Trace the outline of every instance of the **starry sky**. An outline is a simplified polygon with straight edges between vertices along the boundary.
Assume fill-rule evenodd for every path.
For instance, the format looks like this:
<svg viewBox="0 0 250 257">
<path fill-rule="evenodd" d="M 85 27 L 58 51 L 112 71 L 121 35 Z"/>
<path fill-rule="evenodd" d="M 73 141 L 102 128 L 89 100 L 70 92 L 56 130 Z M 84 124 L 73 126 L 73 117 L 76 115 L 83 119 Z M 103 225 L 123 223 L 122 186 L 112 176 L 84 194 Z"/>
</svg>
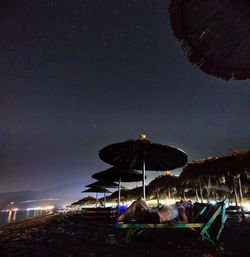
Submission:
<svg viewBox="0 0 250 257">
<path fill-rule="evenodd" d="M 13 0 L 0 3 L 0 192 L 28 190 L 46 190 L 70 184 L 78 191 L 84 190 L 84 185 L 94 182 L 90 175 L 110 167 L 98 158 L 98 151 L 106 145 L 131 139 L 136 139 L 144 132 L 151 141 L 180 148 L 186 152 L 190 161 L 210 156 L 227 155 L 232 150 L 242 150 L 249 149 L 250 137 L 249 121 L 250 113 L 250 81 L 226 81 L 208 75 L 192 66 L 186 58 L 170 27 L 168 12 L 169 0 L 120 0 Z M 148 182 L 160 173 L 154 172 L 147 172 Z M 172 172 L 180 174 L 181 169 Z"/>
</svg>

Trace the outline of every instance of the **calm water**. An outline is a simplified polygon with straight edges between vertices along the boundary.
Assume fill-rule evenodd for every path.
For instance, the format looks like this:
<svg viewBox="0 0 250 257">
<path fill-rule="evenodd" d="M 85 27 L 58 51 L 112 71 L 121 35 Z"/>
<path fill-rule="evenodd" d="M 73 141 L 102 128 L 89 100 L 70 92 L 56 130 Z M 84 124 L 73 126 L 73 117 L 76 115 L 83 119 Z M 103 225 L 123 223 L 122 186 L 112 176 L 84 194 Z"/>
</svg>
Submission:
<svg viewBox="0 0 250 257">
<path fill-rule="evenodd" d="M 10 222 L 16 221 L 33 217 L 41 215 L 48 213 L 48 211 L 42 210 L 28 210 L 30 211 L 22 210 L 17 210 L 19 211 L 0 212 L 0 224 L 6 224 Z"/>
</svg>

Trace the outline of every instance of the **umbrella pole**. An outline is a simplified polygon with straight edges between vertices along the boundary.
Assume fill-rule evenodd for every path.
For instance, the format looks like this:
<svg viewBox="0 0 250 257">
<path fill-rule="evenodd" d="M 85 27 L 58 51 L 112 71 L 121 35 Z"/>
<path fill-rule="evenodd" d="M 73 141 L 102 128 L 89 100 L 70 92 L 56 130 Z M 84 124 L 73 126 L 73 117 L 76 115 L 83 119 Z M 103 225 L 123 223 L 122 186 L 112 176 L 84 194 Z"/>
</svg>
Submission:
<svg viewBox="0 0 250 257">
<path fill-rule="evenodd" d="M 171 200 L 170 201 L 171 198 L 170 188 L 168 188 L 168 192 L 169 204 L 171 204 L 171 201 L 170 203 Z"/>
<path fill-rule="evenodd" d="M 146 198 L 145 185 L 145 160 L 143 160 L 142 170 L 143 176 L 142 187 L 143 185 L 143 198 L 146 202 Z"/>
<path fill-rule="evenodd" d="M 245 216 L 243 206 L 242 205 L 243 197 L 241 185 L 241 180 L 239 176 L 238 181 L 239 188 L 240 194 L 240 203 L 242 215 L 243 220 L 245 220 Z"/>
<path fill-rule="evenodd" d="M 198 194 L 197 189 L 195 189 L 196 197 L 196 201 L 199 202 Z"/>
<path fill-rule="evenodd" d="M 203 198 L 201 186 L 200 184 L 200 191 L 201 203 L 203 203 Z"/>
<path fill-rule="evenodd" d="M 121 184 L 121 178 L 119 178 L 119 182 L 118 195 L 118 214 L 120 214 L 120 198 Z"/>
<path fill-rule="evenodd" d="M 105 186 L 104 199 L 104 209 L 106 206 L 106 188 Z"/>
<path fill-rule="evenodd" d="M 159 187 L 157 187 L 157 205 L 160 206 L 159 199 Z"/>
<path fill-rule="evenodd" d="M 98 197 L 98 193 L 96 191 L 96 209 L 97 207 Z"/>
<path fill-rule="evenodd" d="M 238 199 L 236 189 L 236 185 L 235 181 L 236 183 L 234 176 L 232 179 L 234 180 L 232 181 L 233 183 L 232 182 L 234 194 L 235 200 L 235 204 L 238 208 Z"/>
</svg>

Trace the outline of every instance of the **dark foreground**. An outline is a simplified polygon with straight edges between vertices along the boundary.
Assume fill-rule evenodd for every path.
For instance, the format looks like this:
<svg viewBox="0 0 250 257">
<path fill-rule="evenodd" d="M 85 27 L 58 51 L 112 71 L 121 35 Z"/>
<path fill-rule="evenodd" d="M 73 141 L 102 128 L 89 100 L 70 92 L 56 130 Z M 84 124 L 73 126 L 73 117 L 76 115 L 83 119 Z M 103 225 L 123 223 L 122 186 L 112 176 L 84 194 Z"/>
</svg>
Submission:
<svg viewBox="0 0 250 257">
<path fill-rule="evenodd" d="M 197 235 L 193 231 L 179 230 L 148 230 L 128 246 L 124 244 L 126 230 L 122 229 L 115 229 L 113 225 L 109 224 L 105 221 L 85 221 L 76 216 L 67 217 L 61 214 L 52 214 L 47 216 L 37 217 L 32 219 L 1 226 L 0 227 L 0 257 L 32 257 L 36 256 L 56 257 L 63 256 L 72 257 L 83 256 L 96 257 L 129 256 L 134 257 L 161 256 L 200 256 L 204 257 L 221 256 L 250 256 L 250 224 L 229 220 L 226 223 L 222 234 L 220 247 L 224 247 L 224 252 L 217 249 L 209 243 L 197 239 Z"/>
</svg>

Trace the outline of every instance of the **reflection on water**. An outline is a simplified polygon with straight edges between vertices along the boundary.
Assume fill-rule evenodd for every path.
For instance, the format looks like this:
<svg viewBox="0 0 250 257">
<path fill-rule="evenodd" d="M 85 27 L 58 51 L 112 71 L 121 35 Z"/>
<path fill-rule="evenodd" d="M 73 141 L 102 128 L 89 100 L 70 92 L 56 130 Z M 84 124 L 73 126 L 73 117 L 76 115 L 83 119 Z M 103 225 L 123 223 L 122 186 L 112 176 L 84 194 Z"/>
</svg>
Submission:
<svg viewBox="0 0 250 257">
<path fill-rule="evenodd" d="M 11 221 L 12 211 L 9 211 L 8 220 L 9 223 Z"/>
<path fill-rule="evenodd" d="M 17 211 L 15 211 L 13 212 L 13 216 L 12 220 L 15 221 L 16 219 L 16 215 Z"/>
<path fill-rule="evenodd" d="M 13 210 L 11 211 L 12 210 L 5 212 L 0 212 L 0 224 L 5 224 L 11 222 L 16 221 L 33 217 L 42 215 L 50 212 L 50 210 Z"/>
</svg>

